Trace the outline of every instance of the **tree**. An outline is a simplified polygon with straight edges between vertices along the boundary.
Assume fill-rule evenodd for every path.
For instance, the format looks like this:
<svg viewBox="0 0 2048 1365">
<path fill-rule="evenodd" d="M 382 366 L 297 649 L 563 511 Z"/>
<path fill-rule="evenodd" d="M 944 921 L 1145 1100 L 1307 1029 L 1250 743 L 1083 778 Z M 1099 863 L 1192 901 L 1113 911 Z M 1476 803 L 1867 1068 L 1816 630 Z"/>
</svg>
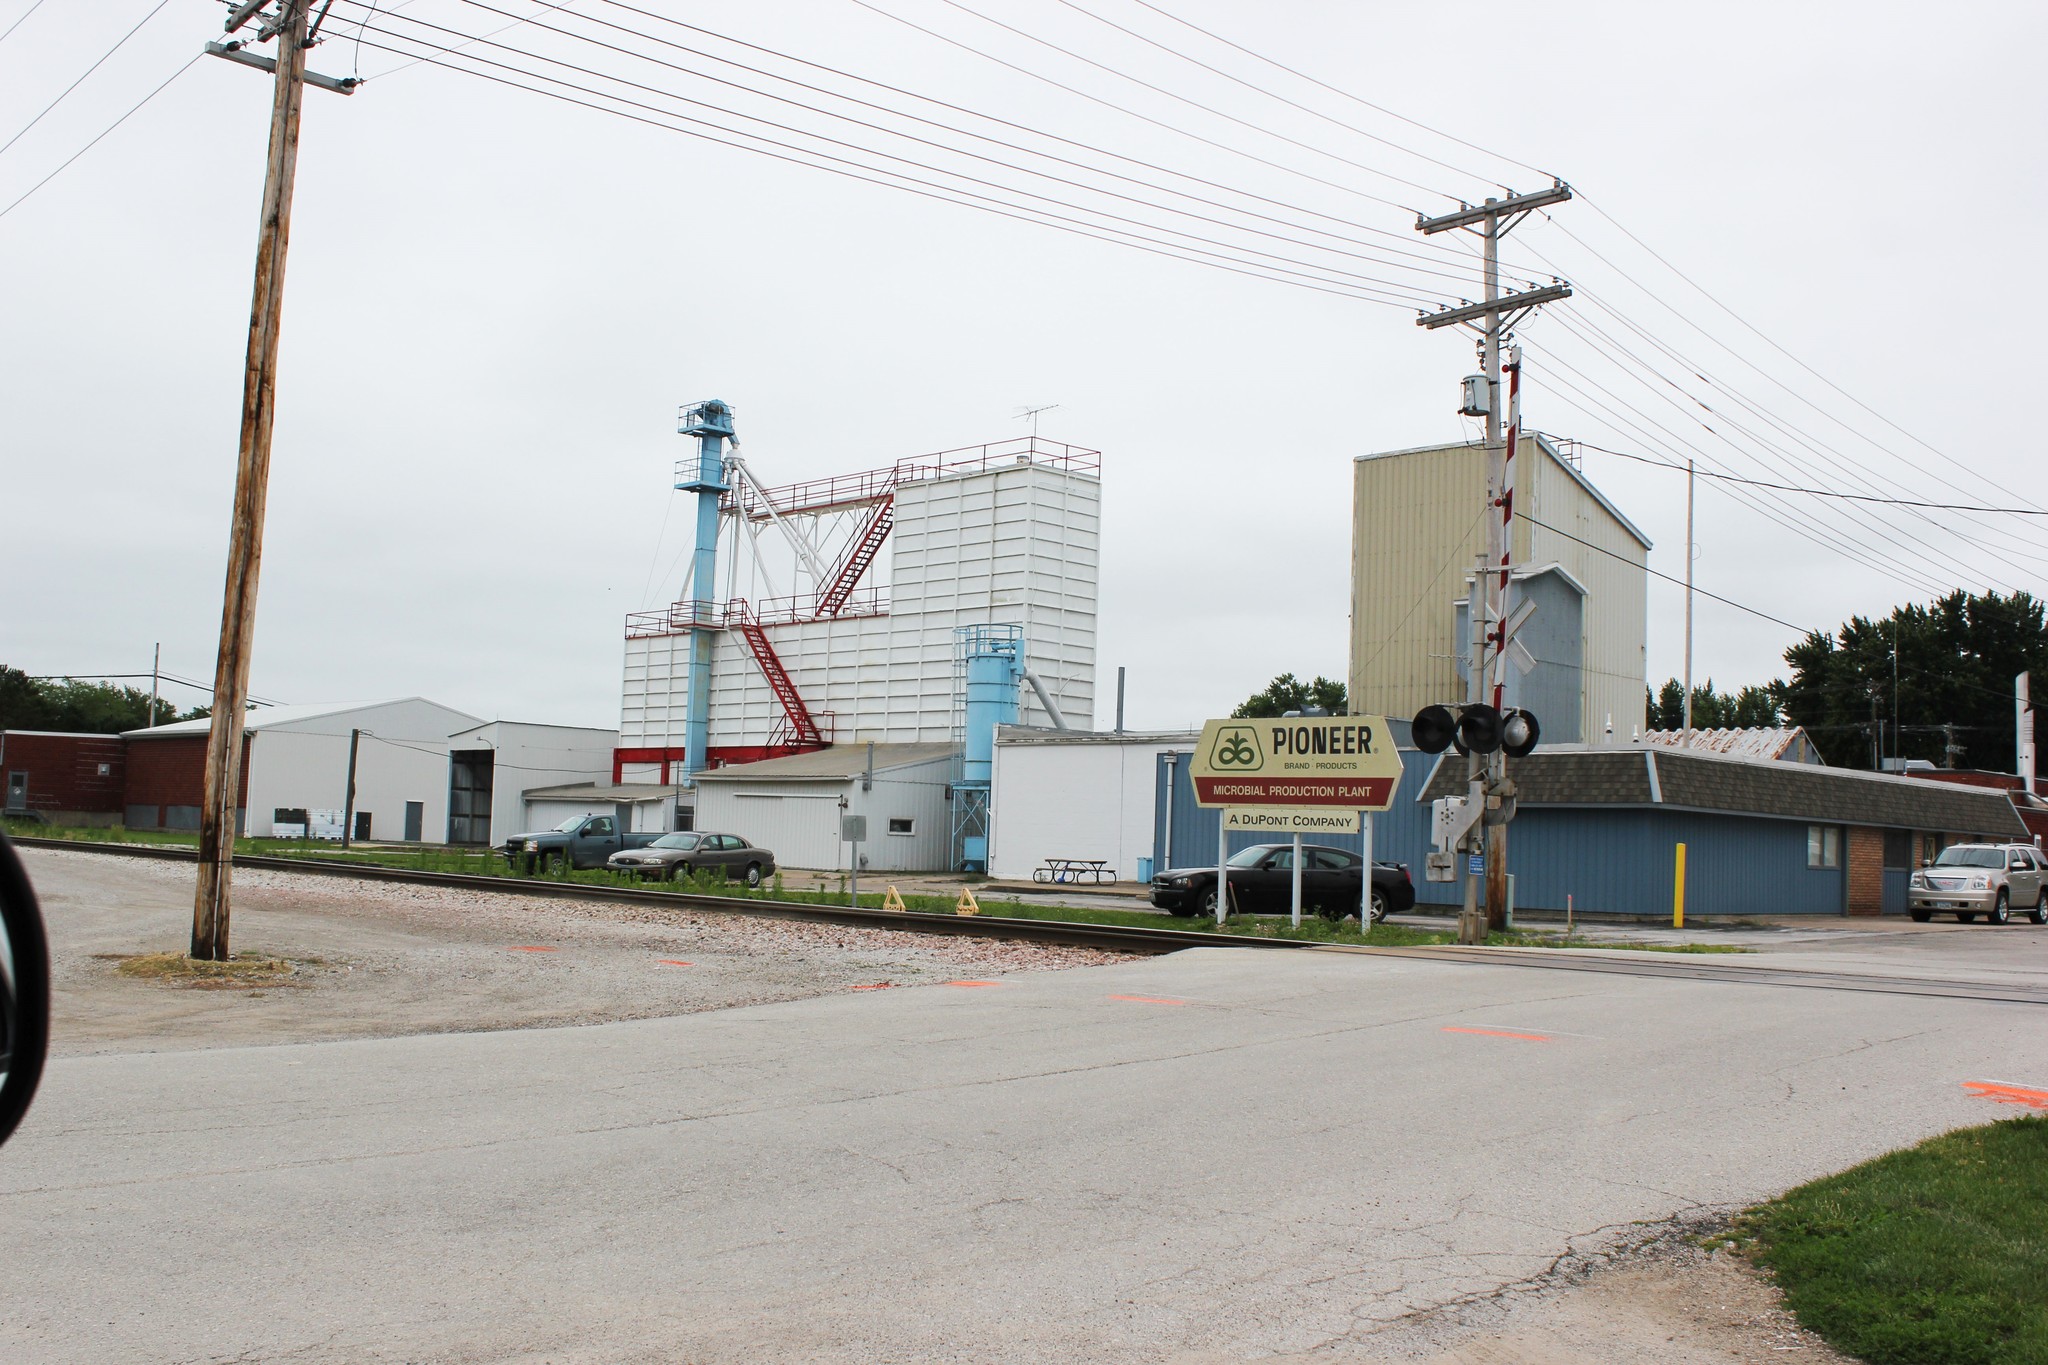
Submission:
<svg viewBox="0 0 2048 1365">
<path fill-rule="evenodd" d="M 136 688 L 89 681 L 36 679 L 15 668 L 0 665 L 0 729 L 28 729 L 88 733 L 113 733 L 146 727 L 151 719 L 150 693 Z M 155 710 L 156 722 L 160 724 L 181 718 L 173 704 L 159 698 Z M 204 713 L 194 711 L 182 718 L 190 719 Z"/>
<path fill-rule="evenodd" d="M 1774 727 L 1784 723 L 1775 690 L 1780 684 L 1746 686 L 1736 693 L 1717 693 L 1710 678 L 1704 685 L 1693 688 L 1693 728 L 1700 729 Z M 1649 696 L 1646 712 L 1650 729 L 1677 730 L 1684 727 L 1684 687 L 1676 678 L 1668 680 L 1656 693 Z"/>
<path fill-rule="evenodd" d="M 1807 728 L 1829 764 L 1862 768 L 1873 767 L 1873 752 L 2004 772 L 2014 764 L 2012 680 L 2021 671 L 2048 680 L 2048 626 L 2042 602 L 2026 593 L 1977 595 L 1958 591 L 1925 606 L 1908 604 L 1884 618 L 1853 617 L 1832 635 L 1815 632 L 1785 652 L 1792 679 L 1778 685 L 1778 697 L 1788 718 Z"/>
<path fill-rule="evenodd" d="M 1320 709 L 1332 715 L 1348 715 L 1348 701 L 1346 684 L 1319 676 L 1305 684 L 1289 672 L 1275 677 L 1264 690 L 1252 696 L 1230 713 L 1233 718 L 1259 718 L 1280 716 L 1290 711 Z"/>
</svg>

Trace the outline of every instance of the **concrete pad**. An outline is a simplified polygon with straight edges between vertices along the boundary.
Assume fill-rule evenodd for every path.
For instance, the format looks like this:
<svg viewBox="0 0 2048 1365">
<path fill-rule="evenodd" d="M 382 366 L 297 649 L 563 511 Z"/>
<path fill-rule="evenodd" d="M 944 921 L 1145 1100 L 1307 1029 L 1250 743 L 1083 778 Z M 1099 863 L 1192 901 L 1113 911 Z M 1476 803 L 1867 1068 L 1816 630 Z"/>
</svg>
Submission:
<svg viewBox="0 0 2048 1365">
<path fill-rule="evenodd" d="M 1214 949 L 968 988 L 935 985 L 593 1027 L 64 1059 L 0 1168 L 0 1245 L 29 1249 L 0 1284 L 0 1356 L 11 1360 L 580 1361 L 1194 1361 L 1270 1354 L 1383 1359 L 1408 1314 L 1497 1293 L 1646 1223 L 1698 1208 L 1732 1208 L 1935 1132 L 2008 1113 L 1962 1090 L 1971 1079 L 2048 1086 L 2048 1008 L 1359 956 Z"/>
</svg>

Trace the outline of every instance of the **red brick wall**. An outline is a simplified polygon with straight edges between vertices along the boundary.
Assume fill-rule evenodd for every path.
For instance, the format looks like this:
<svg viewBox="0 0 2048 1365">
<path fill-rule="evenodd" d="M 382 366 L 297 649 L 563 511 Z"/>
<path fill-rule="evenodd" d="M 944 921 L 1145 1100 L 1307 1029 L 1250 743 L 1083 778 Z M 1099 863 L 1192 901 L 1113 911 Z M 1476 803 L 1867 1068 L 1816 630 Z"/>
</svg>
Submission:
<svg viewBox="0 0 2048 1365">
<path fill-rule="evenodd" d="M 155 807 L 156 814 L 149 827 L 161 826 L 166 806 L 198 807 L 202 804 L 207 738 L 202 735 L 130 740 L 123 803 L 125 807 Z M 245 807 L 250 762 L 254 735 L 245 734 L 237 807 Z"/>
<path fill-rule="evenodd" d="M 1846 913 L 1853 915 L 1880 915 L 1883 907 L 1884 834 L 1880 829 L 1852 826 L 1847 829 L 1846 846 L 1844 850 L 1847 891 Z"/>
<path fill-rule="evenodd" d="M 96 814 L 119 813 L 123 805 L 125 744 L 119 735 L 54 734 L 13 731 L 0 733 L 0 771 L 20 771 L 28 773 L 28 809 L 46 813 L 67 812 Z"/>
</svg>

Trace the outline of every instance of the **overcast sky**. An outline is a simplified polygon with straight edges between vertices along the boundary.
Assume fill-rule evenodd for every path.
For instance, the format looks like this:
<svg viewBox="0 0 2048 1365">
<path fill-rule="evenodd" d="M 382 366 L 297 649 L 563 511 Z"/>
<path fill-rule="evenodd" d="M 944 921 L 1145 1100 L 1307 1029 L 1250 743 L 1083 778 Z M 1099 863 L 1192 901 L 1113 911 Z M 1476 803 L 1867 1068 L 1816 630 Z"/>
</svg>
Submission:
<svg viewBox="0 0 2048 1365">
<path fill-rule="evenodd" d="M 615 726 L 624 613 L 674 596 L 685 516 L 667 520 L 677 404 L 717 396 L 734 404 L 749 461 L 777 483 L 1023 434 L 1019 406 L 1050 404 L 1041 433 L 1104 452 L 1099 696 L 1128 665 L 1132 725 L 1180 725 L 1221 713 L 1280 671 L 1345 675 L 1351 457 L 1472 435 L 1454 408 L 1470 337 L 1415 327 L 1413 306 L 1292 288 L 800 167 L 391 56 L 392 35 L 484 34 L 543 9 L 535 0 L 388 0 L 358 49 L 352 0 L 339 0 L 313 69 L 371 78 L 350 98 L 308 91 L 293 229 L 253 691 L 294 703 L 418 694 L 488 717 Z M 983 121 L 977 130 L 1276 217 L 1208 226 L 1154 206 L 1220 212 L 1124 183 L 1062 171 L 1153 203 L 1108 200 L 842 123 L 831 136 L 994 180 L 1224 242 L 1233 260 L 1391 280 L 1395 298 L 1477 296 L 1475 263 L 1413 233 L 1414 213 L 1563 175 L 1584 197 L 1525 224 L 1503 251 L 1519 279 L 1563 273 L 1582 295 L 1527 322 L 1529 425 L 1661 461 L 1693 455 L 1752 478 L 1937 501 L 2045 505 L 2027 307 L 2013 292 L 2044 218 L 2041 4 L 1403 5 L 1158 0 L 1162 10 L 1469 145 L 1382 114 L 1125 0 L 814 0 L 773 5 L 636 0 L 638 7 L 1072 140 L 1056 145 Z M 147 15 L 137 33 L 0 157 L 0 660 L 36 673 L 146 672 L 155 641 L 171 671 L 212 678 L 270 86 L 258 71 L 202 58 L 67 170 L 29 191 L 220 33 L 221 5 L 195 0 L 0 0 L 0 84 L 0 141 L 12 137 Z M 1702 484 L 1699 586 L 1799 626 L 1828 627 L 1954 586 L 2042 589 L 2043 518 L 1874 510 L 1773 492 L 1761 497 L 1803 535 Z M 496 37 L 707 103 L 825 131 L 828 119 L 525 25 Z M 1586 471 L 1655 542 L 1652 569 L 1683 575 L 1683 475 L 1589 451 Z M 1703 600 L 1695 672 L 1727 687 L 1776 677 L 1796 630 Z M 596 0 L 562 7 L 796 76 L 799 69 Z M 1653 682 L 1679 670 L 1681 592 L 1652 581 L 1648 657 Z M 615 30 L 579 28 L 635 53 L 760 86 L 770 83 Z M 1238 82 L 1142 44 L 1102 18 L 1201 58 Z M 909 29 L 889 14 L 950 35 L 1022 71 Z"/>
</svg>

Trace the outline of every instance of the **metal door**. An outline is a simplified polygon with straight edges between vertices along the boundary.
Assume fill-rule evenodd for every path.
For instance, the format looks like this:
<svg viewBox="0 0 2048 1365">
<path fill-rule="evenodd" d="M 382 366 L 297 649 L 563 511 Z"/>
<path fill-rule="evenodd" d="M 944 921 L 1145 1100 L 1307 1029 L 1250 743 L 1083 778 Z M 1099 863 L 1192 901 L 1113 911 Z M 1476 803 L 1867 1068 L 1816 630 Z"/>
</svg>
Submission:
<svg viewBox="0 0 2048 1365">
<path fill-rule="evenodd" d="M 404 840 L 408 842 L 420 842 L 423 837 L 424 802 L 407 801 L 404 810 Z"/>
<path fill-rule="evenodd" d="M 6 810 L 25 810 L 27 806 L 29 773 L 24 770 L 14 770 L 7 773 Z"/>
</svg>

